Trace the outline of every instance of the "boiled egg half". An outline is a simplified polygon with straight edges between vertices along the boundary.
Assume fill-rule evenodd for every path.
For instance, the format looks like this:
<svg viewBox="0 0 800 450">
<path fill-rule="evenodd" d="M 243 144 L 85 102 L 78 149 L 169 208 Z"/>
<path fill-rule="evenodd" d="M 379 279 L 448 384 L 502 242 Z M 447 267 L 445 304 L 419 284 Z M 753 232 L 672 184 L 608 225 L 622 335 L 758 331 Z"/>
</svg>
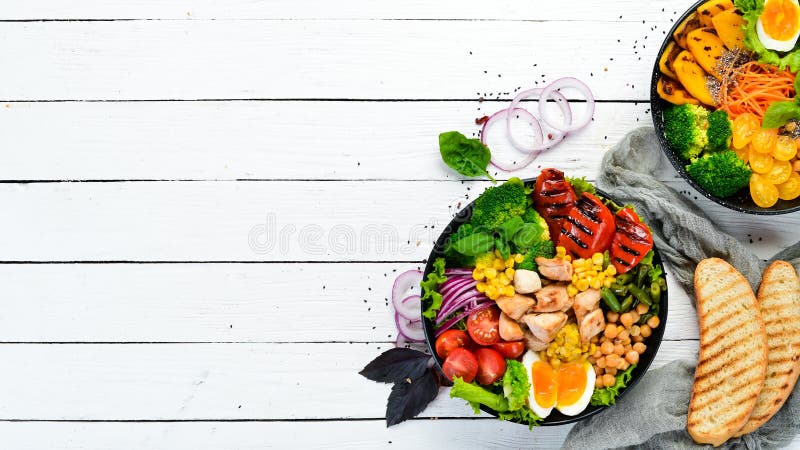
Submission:
<svg viewBox="0 0 800 450">
<path fill-rule="evenodd" d="M 766 0 L 763 10 L 756 23 L 756 30 L 758 38 L 765 47 L 772 50 L 784 52 L 792 50 L 800 35 L 800 5 L 798 5 L 798 0 Z"/>
<path fill-rule="evenodd" d="M 565 415 L 572 416 L 576 415 L 583 411 L 589 403 L 595 386 L 595 373 L 588 361 L 580 360 L 560 364 L 559 368 L 554 368 L 546 360 L 542 360 L 537 353 L 529 350 L 524 355 L 522 361 L 527 370 L 531 384 L 531 391 L 529 397 L 529 407 L 541 418 L 546 418 L 554 408 Z"/>
</svg>

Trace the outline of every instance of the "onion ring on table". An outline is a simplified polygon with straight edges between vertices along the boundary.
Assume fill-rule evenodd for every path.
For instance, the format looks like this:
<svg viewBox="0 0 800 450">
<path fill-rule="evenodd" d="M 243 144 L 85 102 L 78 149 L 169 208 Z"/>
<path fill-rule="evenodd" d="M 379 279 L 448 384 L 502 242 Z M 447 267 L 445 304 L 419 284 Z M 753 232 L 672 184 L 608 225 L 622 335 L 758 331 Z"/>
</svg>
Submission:
<svg viewBox="0 0 800 450">
<path fill-rule="evenodd" d="M 558 133 L 550 133 L 548 136 L 549 141 L 545 143 L 544 136 L 538 136 L 538 146 L 525 157 L 522 161 L 509 163 L 501 162 L 493 155 L 490 163 L 494 166 L 504 171 L 515 171 L 526 167 L 534 161 L 539 154 L 557 144 L 564 138 L 564 134 Z M 484 122 L 481 134 L 481 142 L 485 144 L 486 131 L 491 124 L 508 114 L 510 110 L 507 108 L 494 113 Z M 523 108 L 514 108 L 513 113 L 522 114 L 528 117 L 536 135 L 542 133 L 542 128 L 537 118 L 527 110 Z"/>
<path fill-rule="evenodd" d="M 588 86 L 576 78 L 570 77 L 565 77 L 557 80 L 546 86 L 542 91 L 539 100 L 539 112 L 543 121 L 551 127 L 565 134 L 582 128 L 590 122 L 593 116 L 595 101 L 592 93 Z M 581 120 L 576 122 L 570 114 L 568 123 L 564 126 L 555 123 L 548 116 L 546 107 L 547 101 L 550 97 L 557 98 L 555 94 L 562 88 L 573 88 L 581 92 L 586 99 L 587 110 L 585 116 Z M 564 96 L 559 91 L 558 95 Z"/>
<path fill-rule="evenodd" d="M 410 320 L 408 321 L 420 320 L 421 312 L 421 300 L 419 295 L 411 295 L 398 302 L 393 304 L 396 314 L 405 319 Z"/>
<path fill-rule="evenodd" d="M 399 334 L 403 336 L 408 342 L 423 342 L 425 339 L 421 318 L 414 321 L 410 321 L 402 317 L 398 314 L 395 314 L 395 322 Z"/>
<path fill-rule="evenodd" d="M 506 131 L 507 137 L 513 146 L 518 150 L 526 154 L 534 151 L 546 149 L 541 147 L 543 141 L 539 138 L 539 143 L 531 147 L 524 147 L 515 139 L 511 130 L 511 115 L 506 113 Z M 568 100 L 559 91 L 553 91 L 551 95 L 561 109 L 567 123 L 571 123 L 572 119 L 572 112 Z M 508 110 L 514 110 L 521 101 L 532 96 L 540 95 L 544 92 L 544 88 L 533 88 L 521 92 L 514 98 L 508 108 Z M 563 137 L 549 146 L 551 146 L 563 139 Z M 541 124 L 537 124 L 537 125 L 541 131 Z"/>
</svg>

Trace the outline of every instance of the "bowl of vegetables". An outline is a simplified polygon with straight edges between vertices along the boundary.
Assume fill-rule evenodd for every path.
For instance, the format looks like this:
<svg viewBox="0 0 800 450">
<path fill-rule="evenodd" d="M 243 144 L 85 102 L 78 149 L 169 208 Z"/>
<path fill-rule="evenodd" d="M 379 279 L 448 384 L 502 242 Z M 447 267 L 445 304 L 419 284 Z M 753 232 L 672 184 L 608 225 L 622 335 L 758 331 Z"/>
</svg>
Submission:
<svg viewBox="0 0 800 450">
<path fill-rule="evenodd" d="M 797 2 L 774 0 L 761 1 L 701 0 L 688 9 L 675 24 L 662 45 L 654 66 L 651 85 L 651 110 L 657 136 L 665 154 L 680 175 L 694 188 L 706 197 L 730 209 L 751 214 L 782 214 L 800 210 L 800 103 L 797 99 L 797 73 L 800 68 L 800 46 L 796 43 L 800 32 L 800 7 Z"/>
<path fill-rule="evenodd" d="M 659 347 L 667 317 L 667 295 L 665 274 L 658 250 L 654 247 L 650 231 L 631 207 L 622 207 L 582 178 L 568 179 L 558 169 L 544 169 L 536 179 L 514 179 L 490 188 L 456 215 L 435 243 L 424 272 L 421 293 L 422 323 L 427 345 L 444 377 L 454 384 L 449 394 L 467 401 L 477 414 L 481 409 L 500 418 L 529 426 L 558 425 L 579 421 L 613 405 L 619 397 L 632 388 L 649 367 Z"/>
</svg>

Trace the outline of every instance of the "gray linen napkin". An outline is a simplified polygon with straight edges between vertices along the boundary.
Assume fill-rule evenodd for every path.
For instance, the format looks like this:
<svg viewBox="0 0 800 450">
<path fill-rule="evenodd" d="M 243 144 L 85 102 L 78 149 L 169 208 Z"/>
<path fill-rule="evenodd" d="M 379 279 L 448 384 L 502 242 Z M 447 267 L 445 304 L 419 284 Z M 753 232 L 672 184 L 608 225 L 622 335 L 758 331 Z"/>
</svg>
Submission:
<svg viewBox="0 0 800 450">
<path fill-rule="evenodd" d="M 668 276 L 675 277 L 692 297 L 694 268 L 702 258 L 719 257 L 727 261 L 744 274 L 753 287 L 757 290 L 765 263 L 733 237 L 717 229 L 712 221 L 696 206 L 655 178 L 656 169 L 664 162 L 654 129 L 640 128 L 631 132 L 605 156 L 597 185 L 620 202 L 633 204 L 653 231 L 655 243 L 670 266 Z M 576 425 L 569 434 L 562 449 L 673 449 L 711 447 L 695 445 L 686 430 L 686 419 L 696 360 L 672 362 L 645 375 L 637 386 L 613 407 Z M 730 440 L 718 449 L 772 449 L 787 446 L 800 430 L 800 388 L 796 388 L 780 411 L 755 433 Z M 800 271 L 800 241 L 772 258 L 789 261 Z M 767 220 L 754 216 L 753 220 Z"/>
</svg>

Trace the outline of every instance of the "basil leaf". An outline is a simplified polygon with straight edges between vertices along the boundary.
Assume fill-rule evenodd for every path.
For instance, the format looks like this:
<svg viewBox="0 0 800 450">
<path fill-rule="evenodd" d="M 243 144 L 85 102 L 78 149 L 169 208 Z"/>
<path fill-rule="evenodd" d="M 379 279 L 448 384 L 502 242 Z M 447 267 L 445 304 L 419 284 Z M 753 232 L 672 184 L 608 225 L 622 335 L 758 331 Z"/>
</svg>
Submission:
<svg viewBox="0 0 800 450">
<path fill-rule="evenodd" d="M 492 249 L 495 240 L 491 234 L 484 232 L 477 232 L 467 236 L 453 243 L 452 248 L 459 253 L 466 256 L 476 256 L 487 252 Z"/>
<path fill-rule="evenodd" d="M 500 252 L 500 256 L 504 259 L 509 258 L 510 254 L 510 249 L 509 245 L 506 241 L 499 237 L 495 238 L 495 248 Z"/>
<path fill-rule="evenodd" d="M 384 352 L 364 367 L 359 373 L 363 376 L 374 381 L 386 383 L 397 383 L 402 382 L 407 378 L 415 379 L 423 374 L 427 369 L 427 364 L 431 357 L 424 353 L 416 350 L 405 348 L 393 348 Z"/>
<path fill-rule="evenodd" d="M 514 236 L 512 241 L 518 249 L 523 250 L 530 248 L 535 244 L 542 231 L 540 227 L 535 224 L 527 223 L 520 228 Z"/>
<path fill-rule="evenodd" d="M 507 241 L 511 240 L 524 224 L 523 218 L 516 216 L 503 223 L 498 229 L 498 233 L 503 240 Z"/>
<path fill-rule="evenodd" d="M 463 176 L 474 177 L 485 175 L 489 177 L 492 181 L 496 181 L 486 170 L 491 158 L 491 151 L 477 139 L 468 139 L 462 134 L 456 131 L 452 131 L 439 134 L 439 141 L 440 153 L 443 160 L 448 166 Z"/>
<path fill-rule="evenodd" d="M 767 129 L 777 128 L 784 125 L 791 119 L 800 120 L 800 106 L 794 101 L 784 101 L 782 102 L 774 102 L 770 104 L 764 116 L 762 124 L 762 128 Z"/>
<path fill-rule="evenodd" d="M 398 382 L 394 385 L 388 399 L 386 413 L 386 421 L 387 427 L 392 426 L 414 417 L 424 410 L 429 403 L 438 396 L 439 386 L 437 379 L 432 370 L 427 370 L 420 376 L 415 378 L 411 377 Z"/>
</svg>

